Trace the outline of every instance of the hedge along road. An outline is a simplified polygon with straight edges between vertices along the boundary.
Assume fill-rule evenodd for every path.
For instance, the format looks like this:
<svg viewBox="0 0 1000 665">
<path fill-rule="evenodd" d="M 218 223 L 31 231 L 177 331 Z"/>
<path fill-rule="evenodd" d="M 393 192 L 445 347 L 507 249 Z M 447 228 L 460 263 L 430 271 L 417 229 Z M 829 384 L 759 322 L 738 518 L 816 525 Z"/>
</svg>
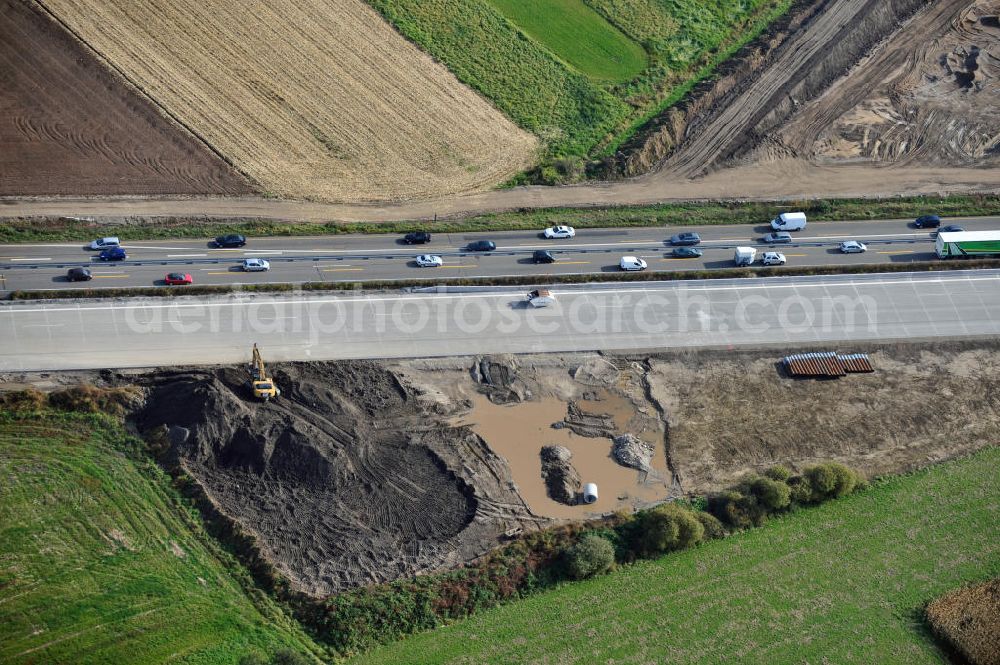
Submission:
<svg viewBox="0 0 1000 665">
<path fill-rule="evenodd" d="M 269 361 L 291 361 L 512 353 L 776 345 L 788 351 L 809 343 L 830 342 L 841 348 L 849 341 L 1000 335 L 1000 270 L 700 281 L 696 282 L 588 285 L 556 291 L 557 304 L 537 311 L 526 304 L 520 291 L 502 290 L 453 294 L 236 296 L 165 301 L 14 302 L 0 307 L 0 371 L 141 367 L 246 362 L 252 343 L 259 343 Z"/>
<path fill-rule="evenodd" d="M 206 240 L 137 241 L 124 243 L 130 259 L 110 264 L 95 259 L 96 252 L 85 251 L 82 244 L 21 244 L 0 246 L 0 290 L 61 290 L 69 288 L 142 287 L 162 284 L 166 272 L 190 273 L 196 285 L 228 285 L 270 283 L 339 282 L 436 278 L 467 278 L 536 275 L 541 282 L 549 275 L 616 272 L 621 255 L 638 255 L 646 260 L 651 270 L 699 270 L 732 267 L 733 247 L 745 245 L 756 246 L 760 252 L 772 249 L 784 253 L 790 266 L 854 265 L 935 260 L 933 237 L 929 231 L 911 228 L 903 219 L 859 222 L 811 222 L 804 231 L 793 233 L 794 243 L 770 247 L 759 240 L 769 230 L 766 224 L 669 228 L 578 229 L 575 239 L 545 240 L 537 233 L 518 231 L 492 233 L 436 234 L 427 245 L 406 246 L 398 236 L 357 235 L 250 239 L 243 249 L 216 249 Z M 667 240 L 674 232 L 699 232 L 702 258 L 674 258 Z M 968 230 L 1000 229 L 1000 217 L 948 219 Z M 267 258 L 272 265 L 268 273 L 243 273 L 239 265 L 247 257 Z M 93 270 L 93 281 L 72 283 L 65 280 L 66 269 L 85 265 Z M 844 255 L 838 249 L 840 241 L 858 239 L 870 247 L 867 253 Z M 414 258 L 423 253 L 443 256 L 444 267 L 417 269 Z M 465 251 L 468 242 L 489 238 L 497 243 L 498 251 L 486 253 Z M 557 260 L 555 264 L 532 264 L 532 253 L 538 249 L 550 249 Z"/>
</svg>

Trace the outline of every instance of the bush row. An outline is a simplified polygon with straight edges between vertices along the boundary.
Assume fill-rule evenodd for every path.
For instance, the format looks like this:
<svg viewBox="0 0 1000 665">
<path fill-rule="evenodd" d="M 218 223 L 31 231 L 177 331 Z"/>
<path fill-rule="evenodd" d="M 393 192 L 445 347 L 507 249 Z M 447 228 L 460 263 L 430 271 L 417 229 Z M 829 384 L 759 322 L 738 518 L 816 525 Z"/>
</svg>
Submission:
<svg viewBox="0 0 1000 665">
<path fill-rule="evenodd" d="M 564 582 L 588 578 L 630 563 L 693 547 L 704 541 L 763 524 L 771 516 L 850 494 L 865 482 L 855 471 L 834 462 L 806 467 L 799 476 L 778 465 L 759 475 L 751 475 L 721 493 L 693 501 L 667 503 L 629 515 L 621 513 L 598 521 L 565 525 L 529 534 L 494 551 L 462 569 L 353 590 L 319 601 L 295 594 L 287 598 L 301 621 L 314 630 L 317 638 L 341 654 L 348 655 L 422 631 Z"/>
<path fill-rule="evenodd" d="M 99 413 L 122 417 L 136 402 L 140 396 L 140 389 L 133 387 L 98 388 L 88 384 L 81 384 L 48 393 L 32 388 L 0 394 L 0 407 L 13 411 L 38 411 L 48 407 L 58 410 L 85 413 Z"/>
</svg>

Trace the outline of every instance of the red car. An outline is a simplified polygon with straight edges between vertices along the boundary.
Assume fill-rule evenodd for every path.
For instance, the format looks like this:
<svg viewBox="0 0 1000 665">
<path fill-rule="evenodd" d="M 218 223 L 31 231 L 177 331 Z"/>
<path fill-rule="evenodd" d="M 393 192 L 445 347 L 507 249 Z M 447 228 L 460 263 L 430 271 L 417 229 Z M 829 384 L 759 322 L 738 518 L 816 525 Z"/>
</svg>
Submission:
<svg viewBox="0 0 1000 665">
<path fill-rule="evenodd" d="M 165 283 L 168 285 L 188 285 L 194 283 L 191 274 L 175 273 L 168 273 L 165 278 Z"/>
</svg>

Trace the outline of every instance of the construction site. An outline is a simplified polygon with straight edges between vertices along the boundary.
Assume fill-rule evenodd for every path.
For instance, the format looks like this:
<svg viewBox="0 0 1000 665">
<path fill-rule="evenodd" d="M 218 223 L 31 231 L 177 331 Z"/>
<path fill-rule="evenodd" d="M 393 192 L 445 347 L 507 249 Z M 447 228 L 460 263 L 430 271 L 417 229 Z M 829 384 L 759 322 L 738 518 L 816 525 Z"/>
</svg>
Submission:
<svg viewBox="0 0 1000 665">
<path fill-rule="evenodd" d="M 8 387 L 30 385 L 46 390 L 83 381 L 108 386 L 137 386 L 146 397 L 128 420 L 139 434 L 165 448 L 160 463 L 194 478 L 219 511 L 254 536 L 263 555 L 301 591 L 319 596 L 428 571 L 454 568 L 479 557 L 515 535 L 568 520 L 577 521 L 719 491 L 749 473 L 782 463 L 794 469 L 823 460 L 842 461 L 871 478 L 911 470 L 974 451 L 1000 436 L 1000 422 L 974 415 L 1000 410 L 1000 383 L 996 340 L 856 347 L 849 350 L 867 353 L 871 369 L 838 376 L 793 376 L 781 355 L 772 350 L 695 351 L 633 356 L 595 353 L 273 364 L 257 374 L 258 366 L 3 376 Z M 257 376 L 281 392 L 264 399 Z M 583 496 L 592 483 L 595 497 Z"/>
</svg>

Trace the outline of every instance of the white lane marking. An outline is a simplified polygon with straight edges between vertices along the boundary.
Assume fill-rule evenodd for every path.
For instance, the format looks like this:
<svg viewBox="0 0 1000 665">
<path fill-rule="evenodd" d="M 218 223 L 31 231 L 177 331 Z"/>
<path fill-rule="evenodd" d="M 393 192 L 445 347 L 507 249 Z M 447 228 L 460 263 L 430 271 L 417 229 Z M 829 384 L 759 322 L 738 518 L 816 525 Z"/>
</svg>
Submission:
<svg viewBox="0 0 1000 665">
<path fill-rule="evenodd" d="M 9 260 L 13 261 L 50 261 L 53 259 L 49 257 L 50 258 L 13 258 Z"/>
<path fill-rule="evenodd" d="M 523 299 L 522 295 L 515 293 L 484 293 L 480 294 L 415 294 L 379 297 L 297 299 L 293 300 L 249 300 L 240 302 L 151 304 L 139 305 L 110 305 L 91 307 L 14 308 L 8 307 L 0 308 L 0 313 L 18 313 L 99 311 L 114 310 L 225 307 L 241 307 L 257 304 L 269 306 L 278 305 L 304 305 L 383 301 L 387 302 L 418 299 L 433 300 L 443 300 L 485 298 L 511 298 L 517 300 Z M 1000 281 L 1000 275 L 978 277 L 964 276 L 948 278 L 937 276 L 896 280 L 844 281 L 827 281 L 808 284 L 797 283 L 779 284 L 754 284 L 718 286 L 697 285 L 698 280 L 683 280 L 666 287 L 651 288 L 638 286 L 633 288 L 565 291 L 564 296 L 646 292 L 663 292 L 674 291 L 681 286 L 700 291 L 734 291 L 758 289 L 797 289 L 880 285 L 885 286 L 912 286 L 916 283 L 933 283 L 991 281 Z"/>
<path fill-rule="evenodd" d="M 202 253 L 198 254 L 168 254 L 166 258 L 196 258 L 207 257 L 207 253 Z"/>
<path fill-rule="evenodd" d="M 56 327 L 65 327 L 65 324 L 61 323 L 53 323 L 51 324 L 25 324 L 21 327 L 26 328 L 33 328 L 37 327 L 41 328 Z"/>
</svg>

